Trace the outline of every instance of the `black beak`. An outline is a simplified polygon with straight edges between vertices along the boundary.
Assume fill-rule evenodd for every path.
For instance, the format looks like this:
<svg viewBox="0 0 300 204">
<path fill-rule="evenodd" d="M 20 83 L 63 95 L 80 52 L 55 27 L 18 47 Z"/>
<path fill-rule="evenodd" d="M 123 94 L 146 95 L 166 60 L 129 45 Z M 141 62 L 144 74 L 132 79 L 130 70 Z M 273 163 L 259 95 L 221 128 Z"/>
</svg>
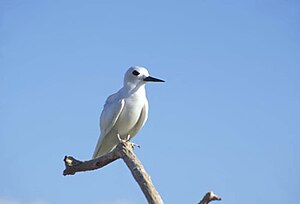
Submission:
<svg viewBox="0 0 300 204">
<path fill-rule="evenodd" d="M 165 81 L 160 79 L 149 76 L 143 79 L 143 80 L 147 82 L 165 82 Z"/>
</svg>

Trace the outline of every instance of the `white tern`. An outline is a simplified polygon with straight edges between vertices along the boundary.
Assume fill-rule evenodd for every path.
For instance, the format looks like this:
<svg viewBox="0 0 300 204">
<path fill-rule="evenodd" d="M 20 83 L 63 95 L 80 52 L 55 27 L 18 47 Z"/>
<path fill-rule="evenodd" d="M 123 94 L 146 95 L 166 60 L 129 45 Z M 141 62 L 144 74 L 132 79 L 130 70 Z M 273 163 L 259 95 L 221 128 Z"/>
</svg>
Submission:
<svg viewBox="0 0 300 204">
<path fill-rule="evenodd" d="M 124 140 L 128 140 L 134 137 L 138 132 L 142 128 L 146 121 L 148 116 L 148 101 L 146 95 L 145 86 L 146 82 L 164 82 L 164 80 L 158 79 L 150 76 L 148 71 L 146 68 L 138 66 L 134 66 L 129 68 L 125 74 L 124 78 L 123 87 L 117 92 L 109 96 L 106 101 L 102 112 L 100 118 L 100 127 L 101 133 L 96 147 L 93 156 L 95 158 L 102 156 L 107 153 L 114 149 L 120 141 L 120 139 Z"/>
</svg>

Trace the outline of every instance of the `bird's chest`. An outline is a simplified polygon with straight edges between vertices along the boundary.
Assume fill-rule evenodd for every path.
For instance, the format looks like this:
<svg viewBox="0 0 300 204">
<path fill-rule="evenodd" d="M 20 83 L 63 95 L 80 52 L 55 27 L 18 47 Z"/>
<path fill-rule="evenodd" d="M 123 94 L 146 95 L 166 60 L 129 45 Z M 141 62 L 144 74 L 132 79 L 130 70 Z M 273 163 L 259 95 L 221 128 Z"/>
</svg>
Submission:
<svg viewBox="0 0 300 204">
<path fill-rule="evenodd" d="M 138 121 L 143 107 L 145 102 L 143 99 L 140 99 L 132 97 L 133 98 L 128 98 L 125 100 L 125 104 L 122 112 L 118 121 L 119 122 L 117 125 L 119 134 L 128 136 L 127 135 L 127 133 L 135 126 Z"/>
</svg>

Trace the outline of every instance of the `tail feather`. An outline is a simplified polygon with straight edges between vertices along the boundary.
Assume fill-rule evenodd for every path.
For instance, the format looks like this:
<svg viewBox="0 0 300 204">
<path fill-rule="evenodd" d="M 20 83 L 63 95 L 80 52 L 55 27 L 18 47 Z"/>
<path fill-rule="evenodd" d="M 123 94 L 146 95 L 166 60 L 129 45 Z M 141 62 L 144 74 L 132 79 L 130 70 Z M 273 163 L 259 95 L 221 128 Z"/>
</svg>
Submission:
<svg viewBox="0 0 300 204">
<path fill-rule="evenodd" d="M 117 138 L 117 134 L 113 134 L 113 132 L 111 132 L 106 135 L 105 136 L 101 135 L 100 136 L 92 158 L 94 159 L 98 157 L 102 156 L 113 150 L 119 142 L 119 139 Z"/>
</svg>

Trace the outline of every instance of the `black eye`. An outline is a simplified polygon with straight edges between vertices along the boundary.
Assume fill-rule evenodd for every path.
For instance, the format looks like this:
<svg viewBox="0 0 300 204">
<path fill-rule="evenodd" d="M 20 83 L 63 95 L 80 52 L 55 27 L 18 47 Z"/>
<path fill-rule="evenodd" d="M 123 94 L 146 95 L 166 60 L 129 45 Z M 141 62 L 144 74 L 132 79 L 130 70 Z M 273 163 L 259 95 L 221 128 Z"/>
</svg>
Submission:
<svg viewBox="0 0 300 204">
<path fill-rule="evenodd" d="M 134 70 L 132 73 L 133 75 L 138 76 L 140 73 L 138 71 Z"/>
</svg>

